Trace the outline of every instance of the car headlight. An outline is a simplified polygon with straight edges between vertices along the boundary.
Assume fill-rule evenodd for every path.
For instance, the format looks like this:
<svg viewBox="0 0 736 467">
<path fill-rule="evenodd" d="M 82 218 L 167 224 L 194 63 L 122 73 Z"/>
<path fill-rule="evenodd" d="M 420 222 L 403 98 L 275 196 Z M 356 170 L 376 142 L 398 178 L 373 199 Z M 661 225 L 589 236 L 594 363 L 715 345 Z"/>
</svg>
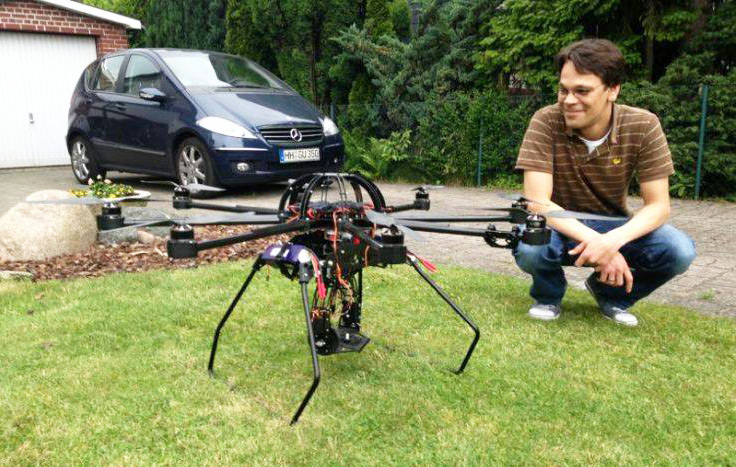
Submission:
<svg viewBox="0 0 736 467">
<path fill-rule="evenodd" d="M 197 125 L 210 131 L 227 136 L 242 138 L 253 139 L 257 138 L 252 132 L 240 125 L 226 119 L 218 117 L 207 116 L 197 121 Z"/>
<path fill-rule="evenodd" d="M 321 121 L 322 123 L 323 131 L 325 136 L 332 136 L 338 134 L 339 130 L 335 123 L 328 117 L 324 117 Z"/>
</svg>

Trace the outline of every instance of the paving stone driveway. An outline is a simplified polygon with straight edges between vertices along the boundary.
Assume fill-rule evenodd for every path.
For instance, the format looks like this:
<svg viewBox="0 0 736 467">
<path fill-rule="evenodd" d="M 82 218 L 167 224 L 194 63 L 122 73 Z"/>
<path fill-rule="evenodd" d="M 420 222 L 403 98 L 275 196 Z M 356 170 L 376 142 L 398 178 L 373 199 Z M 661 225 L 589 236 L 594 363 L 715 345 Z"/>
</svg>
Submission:
<svg viewBox="0 0 736 467">
<path fill-rule="evenodd" d="M 689 270 L 657 291 L 648 299 L 663 302 L 682 305 L 706 314 L 736 317 L 736 285 L 733 280 L 736 269 L 736 246 L 731 237 L 736 229 L 736 206 L 726 203 L 673 200 L 671 224 L 687 232 L 695 240 L 698 256 Z M 424 243 L 408 242 L 412 251 L 436 263 L 461 265 L 486 271 L 529 278 L 516 267 L 509 251 L 490 248 L 479 238 L 423 233 L 429 241 Z M 46 188 L 68 189 L 77 186 L 70 169 L 66 166 L 38 169 L 0 170 L 0 215 L 33 191 Z M 486 189 L 464 188 L 447 188 L 431 192 L 432 213 L 461 214 L 479 213 L 472 207 L 506 207 L 510 202 L 498 196 L 501 192 Z M 276 206 L 284 185 L 268 185 L 262 187 L 233 191 L 214 201 L 223 204 L 232 203 L 272 207 Z M 380 187 L 389 204 L 410 203 L 413 199 L 412 185 L 380 183 Z M 113 180 L 126 183 L 162 196 L 170 193 L 170 189 L 139 183 L 142 177 L 114 172 L 109 175 Z M 590 269 L 570 267 L 566 269 L 570 286 L 581 287 Z M 633 208 L 642 204 L 640 200 L 632 198 L 629 202 Z M 170 209 L 170 205 L 151 203 L 151 206 Z M 498 228 L 506 229 L 509 225 L 497 224 Z M 484 223 L 475 226 L 485 227 Z"/>
</svg>

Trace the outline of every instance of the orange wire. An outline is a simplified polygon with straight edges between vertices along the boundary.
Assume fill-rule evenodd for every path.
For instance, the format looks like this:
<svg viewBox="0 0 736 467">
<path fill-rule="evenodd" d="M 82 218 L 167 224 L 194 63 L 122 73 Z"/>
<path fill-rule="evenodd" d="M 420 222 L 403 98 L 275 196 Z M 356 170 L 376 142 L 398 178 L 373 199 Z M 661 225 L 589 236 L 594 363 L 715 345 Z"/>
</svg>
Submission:
<svg viewBox="0 0 736 467">
<path fill-rule="evenodd" d="M 336 263 L 336 267 L 338 283 L 344 286 L 349 287 L 349 285 L 343 280 L 339 257 L 338 253 L 337 242 L 338 231 L 337 222 L 337 218 L 336 218 L 338 211 L 336 210 L 333 214 L 333 226 L 334 230 L 333 241 L 333 249 L 335 253 Z"/>
</svg>

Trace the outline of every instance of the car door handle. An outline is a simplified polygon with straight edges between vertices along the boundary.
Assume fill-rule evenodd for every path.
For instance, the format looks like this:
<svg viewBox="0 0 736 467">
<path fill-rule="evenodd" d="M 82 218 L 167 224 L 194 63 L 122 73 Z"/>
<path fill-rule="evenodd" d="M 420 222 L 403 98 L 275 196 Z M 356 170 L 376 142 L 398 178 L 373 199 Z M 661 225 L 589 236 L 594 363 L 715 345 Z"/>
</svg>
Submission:
<svg viewBox="0 0 736 467">
<path fill-rule="evenodd" d="M 118 103 L 120 102 L 116 103 L 115 102 L 115 107 L 119 110 L 124 111 L 126 109 L 126 105 L 123 103 Z"/>
</svg>

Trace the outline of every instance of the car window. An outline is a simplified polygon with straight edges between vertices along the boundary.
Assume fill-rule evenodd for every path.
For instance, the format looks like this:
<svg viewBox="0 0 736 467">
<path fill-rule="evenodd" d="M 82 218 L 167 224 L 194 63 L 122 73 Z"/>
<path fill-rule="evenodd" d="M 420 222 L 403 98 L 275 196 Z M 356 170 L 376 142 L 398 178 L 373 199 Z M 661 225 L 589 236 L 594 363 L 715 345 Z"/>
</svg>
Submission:
<svg viewBox="0 0 736 467">
<path fill-rule="evenodd" d="M 95 78 L 93 88 L 95 90 L 113 92 L 115 91 L 115 85 L 122 63 L 124 59 L 124 55 L 118 55 L 102 60 L 99 70 Z"/>
<path fill-rule="evenodd" d="M 162 86 L 161 81 L 161 73 L 157 66 L 152 61 L 145 57 L 140 55 L 132 55 L 129 61 L 125 72 L 123 88 L 123 93 L 138 96 L 140 89 L 149 88 L 155 88 L 160 90 Z"/>
<path fill-rule="evenodd" d="M 181 52 L 168 52 L 162 55 L 162 58 L 182 84 L 188 87 L 245 88 L 284 89 L 283 85 L 276 78 L 253 62 L 237 56 L 203 52 L 183 51 Z"/>
<path fill-rule="evenodd" d="M 93 79 L 95 78 L 95 74 L 97 70 L 97 67 L 99 63 L 98 61 L 94 61 L 85 69 L 84 74 L 84 83 L 86 89 L 92 89 Z"/>
</svg>

